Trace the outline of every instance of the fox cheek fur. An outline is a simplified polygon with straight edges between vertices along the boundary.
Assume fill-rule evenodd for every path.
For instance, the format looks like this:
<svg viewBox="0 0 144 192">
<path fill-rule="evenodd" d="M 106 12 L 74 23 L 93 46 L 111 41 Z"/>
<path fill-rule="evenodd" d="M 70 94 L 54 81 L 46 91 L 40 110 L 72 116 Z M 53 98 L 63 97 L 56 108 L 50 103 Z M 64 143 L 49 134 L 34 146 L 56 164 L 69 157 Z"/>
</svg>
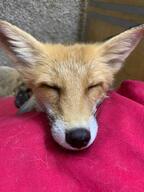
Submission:
<svg viewBox="0 0 144 192">
<path fill-rule="evenodd" d="M 75 150 L 80 150 L 86 148 L 92 144 L 96 137 L 98 128 L 95 113 L 97 104 L 102 101 L 113 81 L 114 76 L 120 69 L 125 60 L 144 36 L 144 24 L 128 30 L 103 43 L 87 44 L 61 45 L 63 44 L 45 44 L 40 42 L 30 35 L 17 27 L 5 21 L 0 21 L 0 45 L 4 48 L 15 63 L 15 67 L 20 73 L 27 84 L 32 90 L 34 95 L 23 108 L 23 111 L 31 110 L 33 106 L 37 105 L 52 118 L 52 125 L 51 132 L 53 137 L 56 141 L 58 143 L 65 148 Z"/>
</svg>

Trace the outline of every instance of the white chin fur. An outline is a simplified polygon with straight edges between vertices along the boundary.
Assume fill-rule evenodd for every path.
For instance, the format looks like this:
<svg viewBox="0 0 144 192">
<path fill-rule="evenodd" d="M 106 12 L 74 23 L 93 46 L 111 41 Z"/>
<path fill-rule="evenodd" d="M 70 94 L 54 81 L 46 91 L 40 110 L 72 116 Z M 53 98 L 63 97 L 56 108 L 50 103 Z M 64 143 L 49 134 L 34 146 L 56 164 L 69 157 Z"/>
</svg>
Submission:
<svg viewBox="0 0 144 192">
<path fill-rule="evenodd" d="M 80 124 L 82 123 L 77 123 L 77 126 L 75 127 L 79 127 L 83 126 L 81 127 L 88 129 L 90 132 L 91 138 L 87 146 L 84 147 L 79 149 L 71 147 L 66 141 L 65 138 L 65 132 L 67 129 L 67 128 L 65 124 L 62 120 L 59 119 L 54 122 L 53 121 L 51 132 L 54 139 L 58 144 L 67 149 L 72 150 L 81 150 L 86 148 L 90 146 L 94 141 L 96 137 L 98 129 L 98 127 L 96 119 L 94 116 L 91 116 L 88 121 L 89 122 L 84 123 Z"/>
</svg>

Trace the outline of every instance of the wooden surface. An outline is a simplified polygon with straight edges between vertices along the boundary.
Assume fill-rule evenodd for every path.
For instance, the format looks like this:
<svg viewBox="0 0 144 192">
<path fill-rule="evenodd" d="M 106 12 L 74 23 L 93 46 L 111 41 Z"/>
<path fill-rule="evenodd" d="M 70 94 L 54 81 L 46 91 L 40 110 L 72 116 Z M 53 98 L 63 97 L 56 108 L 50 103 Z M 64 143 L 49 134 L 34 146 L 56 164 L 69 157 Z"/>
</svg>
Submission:
<svg viewBox="0 0 144 192">
<path fill-rule="evenodd" d="M 89 3 L 87 11 L 87 19 L 85 36 L 85 40 L 89 42 L 102 41 L 111 37 L 131 27 L 144 23 L 144 0 L 94 0 L 90 0 Z M 122 70 L 117 74 L 115 84 L 116 86 L 120 84 L 121 81 L 127 79 L 131 79 L 144 80 L 144 39 L 129 57 L 125 63 L 125 64 Z"/>
</svg>

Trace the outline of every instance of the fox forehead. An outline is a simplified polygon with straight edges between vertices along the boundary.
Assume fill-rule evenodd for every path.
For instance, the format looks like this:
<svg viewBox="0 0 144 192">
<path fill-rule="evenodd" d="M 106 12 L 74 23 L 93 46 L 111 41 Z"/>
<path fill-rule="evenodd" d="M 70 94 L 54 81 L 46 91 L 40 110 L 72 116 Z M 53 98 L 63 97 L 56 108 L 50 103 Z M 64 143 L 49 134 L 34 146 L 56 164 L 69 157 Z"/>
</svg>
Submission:
<svg viewBox="0 0 144 192">
<path fill-rule="evenodd" d="M 32 74 L 33 72 L 33 77 L 35 77 L 36 83 L 38 83 L 42 81 L 47 82 L 59 84 L 64 84 L 64 82 L 66 82 L 76 80 L 91 84 L 92 83 L 96 83 L 100 81 L 109 80 L 105 78 L 112 78 L 112 75 L 111 68 L 104 64 L 99 61 L 99 55 L 100 53 L 98 49 L 99 48 L 99 44 L 92 45 L 90 44 L 76 44 L 72 45 L 52 44 L 44 44 L 42 49 L 41 52 L 43 55 L 41 58 L 40 65 L 36 65 L 33 69 Z"/>
<path fill-rule="evenodd" d="M 47 53 L 48 56 L 54 59 L 59 59 L 57 60 L 61 61 L 65 60 L 69 58 L 73 58 L 73 57 L 77 60 L 86 60 L 90 55 L 92 56 L 96 48 L 100 44 L 77 44 L 68 45 L 60 44 L 46 44 L 48 43 L 42 45 L 44 45 L 43 49 L 44 48 Z"/>
</svg>

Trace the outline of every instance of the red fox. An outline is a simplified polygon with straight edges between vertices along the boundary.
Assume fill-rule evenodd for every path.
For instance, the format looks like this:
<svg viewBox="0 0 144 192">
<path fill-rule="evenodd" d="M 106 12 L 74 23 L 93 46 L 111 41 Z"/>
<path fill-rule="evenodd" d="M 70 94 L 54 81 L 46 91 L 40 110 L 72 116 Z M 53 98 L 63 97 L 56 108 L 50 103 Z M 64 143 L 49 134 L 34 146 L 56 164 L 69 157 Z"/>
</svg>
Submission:
<svg viewBox="0 0 144 192">
<path fill-rule="evenodd" d="M 51 122 L 51 132 L 55 141 L 66 149 L 79 150 L 86 148 L 92 144 L 96 138 L 98 127 L 95 115 L 98 103 L 101 102 L 105 98 L 106 94 L 113 82 L 114 76 L 120 69 L 125 60 L 144 36 L 144 25 L 141 25 L 128 30 L 102 43 L 65 45 L 61 44 L 57 44 L 43 43 L 37 40 L 29 34 L 15 26 L 5 21 L 0 21 L 0 44 L 2 48 L 4 48 L 15 63 L 15 67 L 21 75 L 27 85 L 32 91 L 33 95 L 29 103 L 25 106 L 25 110 L 30 110 L 30 105 L 35 106 L 46 113 Z"/>
</svg>

